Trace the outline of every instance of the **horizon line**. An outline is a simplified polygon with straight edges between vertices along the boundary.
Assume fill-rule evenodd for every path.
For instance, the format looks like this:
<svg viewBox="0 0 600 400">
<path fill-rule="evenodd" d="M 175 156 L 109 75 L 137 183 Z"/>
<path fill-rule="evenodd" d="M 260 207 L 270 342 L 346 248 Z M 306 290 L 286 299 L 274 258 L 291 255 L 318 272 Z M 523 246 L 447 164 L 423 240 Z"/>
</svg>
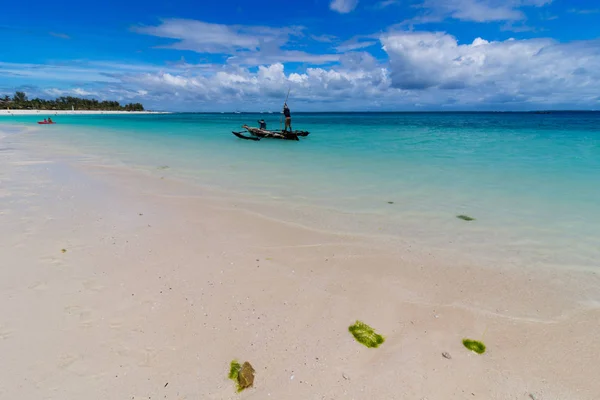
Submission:
<svg viewBox="0 0 600 400">
<path fill-rule="evenodd" d="M 386 113 L 390 114 L 399 113 L 543 113 L 548 114 L 553 113 L 578 112 L 593 113 L 600 112 L 600 109 L 558 109 L 554 110 L 542 109 L 537 110 L 421 110 L 409 111 L 405 110 L 401 111 L 379 111 L 371 110 L 337 111 L 297 111 L 293 114 L 337 114 L 360 113 Z M 170 111 L 148 110 L 146 111 L 165 112 L 175 114 L 273 114 L 278 115 L 283 113 L 280 112 L 258 111 Z"/>
</svg>

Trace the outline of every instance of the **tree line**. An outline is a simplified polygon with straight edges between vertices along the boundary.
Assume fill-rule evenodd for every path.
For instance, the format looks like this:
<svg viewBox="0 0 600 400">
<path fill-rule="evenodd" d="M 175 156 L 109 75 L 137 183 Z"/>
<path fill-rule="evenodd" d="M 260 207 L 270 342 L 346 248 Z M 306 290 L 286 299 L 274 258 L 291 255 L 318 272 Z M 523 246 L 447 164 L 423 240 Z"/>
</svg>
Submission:
<svg viewBox="0 0 600 400">
<path fill-rule="evenodd" d="M 130 103 L 123 106 L 118 101 L 99 101 L 95 99 L 90 99 L 67 96 L 60 97 L 53 100 L 48 100 L 37 98 L 31 99 L 23 92 L 17 91 L 12 98 L 8 95 L 0 96 L 0 106 L 15 109 L 57 110 L 69 110 L 73 109 L 78 110 L 113 111 L 144 111 L 144 106 L 140 103 Z"/>
</svg>

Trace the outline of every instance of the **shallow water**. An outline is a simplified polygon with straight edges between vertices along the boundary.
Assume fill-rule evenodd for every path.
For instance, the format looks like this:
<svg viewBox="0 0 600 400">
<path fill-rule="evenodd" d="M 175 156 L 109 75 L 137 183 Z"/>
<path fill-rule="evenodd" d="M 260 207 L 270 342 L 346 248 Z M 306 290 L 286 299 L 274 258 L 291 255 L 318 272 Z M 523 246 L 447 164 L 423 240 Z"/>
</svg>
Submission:
<svg viewBox="0 0 600 400">
<path fill-rule="evenodd" d="M 326 114 L 293 114 L 294 128 L 311 131 L 311 135 L 296 142 L 263 139 L 259 142 L 239 140 L 230 133 L 245 123 L 255 126 L 258 119 L 264 118 L 272 130 L 280 127 L 278 114 L 211 114 L 56 116 L 57 125 L 42 127 L 30 138 L 69 151 L 70 156 L 91 155 L 105 162 L 137 168 L 244 195 L 256 202 L 282 205 L 273 216 L 323 229 L 409 238 L 430 246 L 456 247 L 485 259 L 487 263 L 504 262 L 521 265 L 552 265 L 582 268 L 597 268 L 600 261 L 600 113 L 356 113 Z M 2 117 L 0 122 L 33 125 L 39 117 Z M 472 223 L 456 219 L 459 213 L 477 218 Z"/>
</svg>

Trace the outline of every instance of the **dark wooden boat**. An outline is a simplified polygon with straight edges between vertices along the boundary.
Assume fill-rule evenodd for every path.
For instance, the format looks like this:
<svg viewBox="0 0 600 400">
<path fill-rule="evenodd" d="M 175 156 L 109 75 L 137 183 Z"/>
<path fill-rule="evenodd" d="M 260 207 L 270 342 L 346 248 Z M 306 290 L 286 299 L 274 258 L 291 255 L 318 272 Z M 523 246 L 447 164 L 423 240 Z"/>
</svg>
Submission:
<svg viewBox="0 0 600 400">
<path fill-rule="evenodd" d="M 232 131 L 233 134 L 237 137 L 241 139 L 257 141 L 261 140 L 260 139 L 260 138 L 253 136 L 247 136 L 242 133 L 244 132 L 238 132 Z"/>
<path fill-rule="evenodd" d="M 304 136 L 308 135 L 308 132 L 302 131 L 298 131 L 301 133 L 297 135 L 296 131 L 292 132 L 280 131 L 271 131 L 253 127 L 251 127 L 244 125 L 241 127 L 243 128 L 254 137 L 259 138 L 269 138 L 285 140 L 290 140 L 299 141 L 299 136 Z M 233 132 L 237 137 L 245 139 L 250 137 L 241 134 L 241 132 Z"/>
<path fill-rule="evenodd" d="M 291 132 L 293 133 L 300 137 L 305 137 L 309 135 L 311 133 L 307 131 L 300 131 L 296 130 Z"/>
</svg>

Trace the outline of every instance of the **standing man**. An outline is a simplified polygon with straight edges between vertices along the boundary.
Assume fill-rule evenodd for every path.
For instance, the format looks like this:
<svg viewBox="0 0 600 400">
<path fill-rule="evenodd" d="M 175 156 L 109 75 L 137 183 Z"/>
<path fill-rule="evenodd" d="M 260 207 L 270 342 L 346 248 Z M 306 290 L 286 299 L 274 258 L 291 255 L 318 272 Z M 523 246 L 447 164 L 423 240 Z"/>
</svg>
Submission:
<svg viewBox="0 0 600 400">
<path fill-rule="evenodd" d="M 287 131 L 288 125 L 290 129 L 290 133 L 292 131 L 291 120 L 291 116 L 290 111 L 287 105 L 287 103 L 284 103 L 283 114 L 284 112 L 285 120 L 285 124 L 284 131 Z"/>
</svg>

